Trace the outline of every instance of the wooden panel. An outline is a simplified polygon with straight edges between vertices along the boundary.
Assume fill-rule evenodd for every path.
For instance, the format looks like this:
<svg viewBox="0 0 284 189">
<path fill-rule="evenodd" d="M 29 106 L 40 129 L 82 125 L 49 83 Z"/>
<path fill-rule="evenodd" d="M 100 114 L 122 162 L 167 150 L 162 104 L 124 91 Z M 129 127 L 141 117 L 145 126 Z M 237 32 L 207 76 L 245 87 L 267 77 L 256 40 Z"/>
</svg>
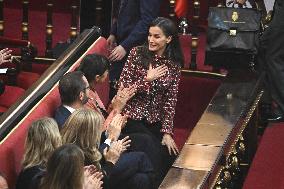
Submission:
<svg viewBox="0 0 284 189">
<path fill-rule="evenodd" d="M 197 144 L 206 145 L 221 146 L 223 145 L 225 140 L 228 138 L 230 133 L 232 129 L 232 126 L 224 124 L 197 124 L 197 125 L 192 132 L 190 136 L 186 142 L 186 144 Z"/>
<path fill-rule="evenodd" d="M 173 165 L 174 167 L 191 169 L 195 170 L 199 170 L 210 171 L 217 158 L 218 154 L 222 151 L 220 147 L 211 146 L 193 145 L 189 145 L 185 144 L 180 154 L 176 160 Z"/>
<path fill-rule="evenodd" d="M 159 188 L 162 189 L 193 189 L 200 188 L 200 183 L 203 183 L 203 179 L 204 181 L 208 172 L 206 171 L 194 170 L 175 168 L 171 168 L 167 175 L 162 183 Z"/>
</svg>

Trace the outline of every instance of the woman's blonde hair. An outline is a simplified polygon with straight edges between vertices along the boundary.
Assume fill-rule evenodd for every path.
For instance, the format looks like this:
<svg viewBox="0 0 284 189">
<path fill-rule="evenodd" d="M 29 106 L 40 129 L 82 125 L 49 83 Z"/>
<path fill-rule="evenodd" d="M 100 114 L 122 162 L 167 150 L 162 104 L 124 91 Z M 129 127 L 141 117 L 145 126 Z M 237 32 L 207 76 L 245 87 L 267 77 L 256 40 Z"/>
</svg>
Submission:
<svg viewBox="0 0 284 189">
<path fill-rule="evenodd" d="M 25 150 L 22 164 L 24 169 L 27 168 L 38 165 L 46 166 L 47 161 L 52 152 L 62 144 L 61 136 L 56 121 L 51 118 L 45 117 L 38 120 L 34 121 L 28 131 L 28 132 L 25 143 Z"/>
<path fill-rule="evenodd" d="M 78 109 L 72 113 L 65 123 L 62 130 L 62 135 L 63 143 L 71 143 L 75 144 L 80 147 L 83 151 L 85 156 L 85 164 L 93 164 L 99 168 L 100 168 L 99 162 L 102 156 L 98 149 L 100 144 L 101 132 L 101 128 L 103 124 L 103 118 L 100 113 L 90 109 Z"/>
</svg>

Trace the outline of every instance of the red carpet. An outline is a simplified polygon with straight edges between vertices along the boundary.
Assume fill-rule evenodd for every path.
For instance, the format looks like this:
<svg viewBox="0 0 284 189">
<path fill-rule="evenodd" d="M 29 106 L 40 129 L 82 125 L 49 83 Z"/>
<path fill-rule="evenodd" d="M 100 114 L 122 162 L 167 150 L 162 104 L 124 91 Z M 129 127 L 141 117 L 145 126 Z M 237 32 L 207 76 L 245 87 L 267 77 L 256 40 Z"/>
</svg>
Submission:
<svg viewBox="0 0 284 189">
<path fill-rule="evenodd" d="M 274 124 L 267 128 L 264 133 L 256 153 L 244 184 L 243 189 L 269 189 L 267 188 L 276 189 L 284 189 L 284 179 L 283 181 L 284 173 L 284 141 L 283 143 L 284 135 L 284 123 L 277 123 L 279 124 Z"/>
</svg>

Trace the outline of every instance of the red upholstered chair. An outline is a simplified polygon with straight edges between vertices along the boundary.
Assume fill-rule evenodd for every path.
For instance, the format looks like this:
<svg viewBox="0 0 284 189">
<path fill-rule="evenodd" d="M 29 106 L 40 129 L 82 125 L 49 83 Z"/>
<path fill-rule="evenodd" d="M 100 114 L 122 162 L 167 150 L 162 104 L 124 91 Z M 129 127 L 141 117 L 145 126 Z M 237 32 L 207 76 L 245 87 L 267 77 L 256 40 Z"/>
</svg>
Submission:
<svg viewBox="0 0 284 189">
<path fill-rule="evenodd" d="M 29 72 L 25 72 L 23 71 L 19 73 L 17 77 L 17 81 L 16 85 L 24 89 L 27 89 L 40 78 L 40 75 L 37 73 Z"/>
<path fill-rule="evenodd" d="M 206 40 L 206 33 L 202 32 L 198 37 L 198 43 L 196 59 L 197 69 L 195 70 L 201 71 L 212 72 L 212 66 L 204 65 L 205 58 Z M 180 34 L 179 39 L 182 49 L 184 57 L 184 67 L 189 70 L 189 66 L 191 62 L 191 48 L 192 36 L 188 35 L 181 35 Z"/>
<path fill-rule="evenodd" d="M 29 0 L 29 18 L 28 22 L 29 28 L 29 40 L 38 47 L 39 56 L 44 56 L 46 44 L 45 40 L 46 32 L 46 28 L 47 12 L 46 14 L 47 6 L 47 1 Z M 52 35 L 53 46 L 60 41 L 66 41 L 69 37 L 71 22 L 71 0 L 63 0 L 59 1 L 53 1 L 53 37 Z M 21 28 L 23 11 L 22 9 L 23 7 L 22 0 L 11 0 L 7 1 L 4 1 L 4 19 L 5 25 L 4 32 L 4 36 L 14 38 L 20 39 L 22 36 Z"/>
<path fill-rule="evenodd" d="M 4 94 L 0 95 L 0 105 L 4 111 L 5 107 L 6 109 L 6 110 L 21 96 L 24 94 L 25 90 L 21 88 L 14 86 L 10 86 L 6 85 L 5 88 Z"/>
</svg>

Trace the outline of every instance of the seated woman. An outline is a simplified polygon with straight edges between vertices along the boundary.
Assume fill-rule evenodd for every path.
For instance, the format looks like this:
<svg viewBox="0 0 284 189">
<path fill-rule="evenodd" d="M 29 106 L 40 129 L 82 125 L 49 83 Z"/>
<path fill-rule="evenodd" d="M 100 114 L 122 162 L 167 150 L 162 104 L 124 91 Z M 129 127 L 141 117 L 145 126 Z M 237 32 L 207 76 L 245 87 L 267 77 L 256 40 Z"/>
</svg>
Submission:
<svg viewBox="0 0 284 189">
<path fill-rule="evenodd" d="M 180 78 L 180 70 L 183 63 L 183 56 L 179 42 L 177 28 L 171 20 L 161 17 L 157 17 L 150 25 L 147 43 L 143 46 L 136 47 L 132 49 L 123 70 L 118 85 L 126 87 L 134 85 L 137 87 L 136 94 L 128 101 L 121 114 L 127 115 L 129 118 L 125 127 L 122 132 L 127 134 L 132 133 L 144 133 L 154 138 L 156 142 L 152 145 L 156 145 L 160 152 L 162 163 L 162 178 L 173 162 L 178 153 L 178 149 L 173 138 L 173 122 Z"/>
<path fill-rule="evenodd" d="M 86 105 L 91 108 L 97 110 L 102 113 L 105 118 L 104 127 L 107 128 L 110 124 L 114 117 L 121 112 L 125 105 L 128 100 L 133 97 L 136 91 L 135 86 L 130 86 L 127 88 L 121 87 L 118 91 L 117 95 L 113 98 L 110 104 L 107 109 L 106 109 L 99 96 L 96 90 L 96 85 L 105 82 L 108 75 L 110 64 L 107 58 L 101 55 L 95 54 L 89 54 L 84 57 L 81 62 L 77 70 L 82 72 L 88 81 L 90 86 L 89 97 L 88 103 Z"/>
<path fill-rule="evenodd" d="M 121 140 L 115 141 L 108 148 L 102 149 L 103 153 L 102 155 L 99 149 L 101 133 L 103 129 L 103 118 L 99 112 L 88 109 L 79 109 L 72 113 L 72 114 L 66 121 L 62 131 L 63 143 L 73 143 L 79 146 L 83 150 L 85 157 L 85 165 L 94 165 L 104 173 L 104 188 L 139 188 L 144 189 L 151 188 L 153 171 L 151 163 L 143 152 L 135 152 L 123 153 L 129 145 L 129 142 L 127 137 Z"/>
<path fill-rule="evenodd" d="M 97 189 L 101 189 L 102 181 L 101 182 L 102 175 L 99 173 L 93 173 L 88 172 L 88 168 L 84 170 L 84 154 L 80 148 L 73 144 L 66 144 L 56 149 L 49 159 L 47 165 L 47 172 L 43 179 L 39 189 Z"/>
<path fill-rule="evenodd" d="M 16 185 L 16 189 L 31 189 L 35 187 L 38 183 L 38 179 L 44 171 L 46 167 L 47 161 L 49 157 L 56 148 L 60 146 L 62 142 L 60 134 L 58 128 L 57 123 L 51 118 L 46 117 L 38 120 L 32 123 L 31 127 L 29 128 L 25 143 L 24 154 L 22 165 L 22 170 L 19 175 L 17 181 Z"/>
</svg>

